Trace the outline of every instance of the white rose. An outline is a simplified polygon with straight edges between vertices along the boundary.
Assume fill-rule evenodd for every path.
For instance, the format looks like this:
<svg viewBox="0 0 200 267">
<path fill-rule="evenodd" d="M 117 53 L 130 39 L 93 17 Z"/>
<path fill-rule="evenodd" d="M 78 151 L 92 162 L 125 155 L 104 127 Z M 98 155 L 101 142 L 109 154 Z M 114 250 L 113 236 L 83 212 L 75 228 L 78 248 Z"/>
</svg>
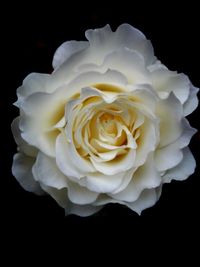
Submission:
<svg viewBox="0 0 200 267">
<path fill-rule="evenodd" d="M 189 142 L 195 131 L 189 124 L 185 116 L 191 113 L 196 107 L 198 103 L 196 96 L 198 89 L 193 86 L 186 75 L 170 71 L 154 56 L 152 45 L 140 31 L 127 24 L 123 24 L 114 32 L 107 26 L 101 29 L 90 30 L 86 31 L 87 41 L 80 42 L 74 41 L 65 42 L 55 52 L 53 63 L 54 70 L 52 74 L 39 74 L 33 73 L 27 76 L 17 91 L 18 100 L 15 104 L 20 110 L 20 116 L 13 121 L 12 129 L 19 151 L 14 157 L 12 169 L 13 174 L 21 185 L 27 190 L 39 194 L 48 193 L 64 208 L 67 214 L 74 214 L 85 216 L 95 213 L 108 203 L 120 203 L 139 213 L 143 210 L 155 204 L 161 193 L 162 185 L 173 180 L 183 180 L 193 173 L 195 168 L 195 161 L 188 147 Z"/>
</svg>

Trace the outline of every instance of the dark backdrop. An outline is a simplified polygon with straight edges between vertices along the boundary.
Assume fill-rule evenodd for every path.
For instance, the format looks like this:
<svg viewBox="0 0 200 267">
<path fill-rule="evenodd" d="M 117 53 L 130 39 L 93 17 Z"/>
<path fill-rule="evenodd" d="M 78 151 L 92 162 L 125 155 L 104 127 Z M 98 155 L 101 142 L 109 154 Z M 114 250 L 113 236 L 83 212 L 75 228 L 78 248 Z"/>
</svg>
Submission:
<svg viewBox="0 0 200 267">
<path fill-rule="evenodd" d="M 6 81 L 6 86 L 2 88 L 3 94 L 0 100 L 4 122 L 3 129 L 5 135 L 3 145 L 5 149 L 1 161 L 3 172 L 0 177 L 6 185 L 2 189 L 3 201 L 4 219 L 9 228 L 8 233 L 19 238 L 24 234 L 29 238 L 37 238 L 40 231 L 46 236 L 55 234 L 67 236 L 82 233 L 86 233 L 100 237 L 100 230 L 105 231 L 103 235 L 107 241 L 110 234 L 123 235 L 128 239 L 133 240 L 137 237 L 144 236 L 149 236 L 145 244 L 151 245 L 150 239 L 161 240 L 164 235 L 171 243 L 170 248 L 176 241 L 179 247 L 180 243 L 186 250 L 190 245 L 185 239 L 189 237 L 191 242 L 199 238 L 199 220 L 198 216 L 199 210 L 199 167 L 188 180 L 164 185 L 162 196 L 155 206 L 143 212 L 141 216 L 121 206 L 115 205 L 109 205 L 96 215 L 86 218 L 82 218 L 74 216 L 65 217 L 62 209 L 49 197 L 39 197 L 25 191 L 20 187 L 10 172 L 13 154 L 17 151 L 10 130 L 10 122 L 18 115 L 18 111 L 12 104 L 16 99 L 16 89 L 30 72 L 42 72 L 50 73 L 52 69 L 51 63 L 54 52 L 61 43 L 67 40 L 85 40 L 84 33 L 86 29 L 100 27 L 110 24 L 114 31 L 121 23 L 127 22 L 139 29 L 151 40 L 155 50 L 155 54 L 169 69 L 183 72 L 188 75 L 195 86 L 200 87 L 199 62 L 200 62 L 199 19 L 198 8 L 192 4 L 188 6 L 183 4 L 177 8 L 172 4 L 164 3 L 154 7 L 146 6 L 144 2 L 142 7 L 137 7 L 132 4 L 116 4 L 111 7 L 98 5 L 88 8 L 78 5 L 73 7 L 65 5 L 57 7 L 55 11 L 41 10 L 39 5 L 35 6 L 30 3 L 24 8 L 13 9 L 12 13 L 6 9 L 7 16 L 3 19 L 2 24 L 5 34 L 3 43 L 6 47 L 2 54 L 7 58 L 4 66 Z M 193 138 L 190 146 L 198 164 L 200 159 L 199 152 L 199 132 Z M 192 126 L 198 129 L 199 112 L 197 109 L 189 118 Z"/>
</svg>

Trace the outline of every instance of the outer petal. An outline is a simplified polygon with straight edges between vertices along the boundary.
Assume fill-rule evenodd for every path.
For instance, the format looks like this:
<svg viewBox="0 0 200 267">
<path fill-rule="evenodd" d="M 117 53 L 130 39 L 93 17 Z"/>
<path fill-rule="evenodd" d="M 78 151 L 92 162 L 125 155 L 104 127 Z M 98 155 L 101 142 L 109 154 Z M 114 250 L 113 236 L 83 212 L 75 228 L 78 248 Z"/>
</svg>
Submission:
<svg viewBox="0 0 200 267">
<path fill-rule="evenodd" d="M 99 211 L 102 207 L 103 206 L 98 206 L 98 207 L 90 205 L 78 205 L 74 204 L 70 201 L 68 197 L 68 193 L 66 188 L 60 189 L 61 190 L 52 187 L 46 186 L 42 184 L 41 185 L 44 191 L 48 193 L 61 207 L 65 209 L 65 215 L 69 215 L 72 214 L 84 217 L 87 216 L 91 215 Z"/>
<path fill-rule="evenodd" d="M 118 188 L 111 193 L 116 194 L 124 190 L 128 185 L 132 179 L 135 171 L 138 169 L 136 168 L 132 168 L 134 169 L 131 169 L 125 172 L 125 175 L 122 181 L 122 182 Z"/>
<path fill-rule="evenodd" d="M 97 48 L 97 46 L 101 45 L 105 45 L 109 42 L 112 37 L 113 33 L 109 25 L 104 26 L 106 27 L 96 29 L 94 30 L 90 29 L 85 32 L 85 35 L 89 42 L 91 47 Z"/>
<path fill-rule="evenodd" d="M 193 112 L 196 108 L 198 105 L 198 101 L 197 94 L 199 90 L 199 88 L 194 87 L 191 83 L 190 93 L 188 99 L 184 105 L 183 108 L 184 112 L 184 116 L 186 116 Z"/>
<path fill-rule="evenodd" d="M 167 145 L 170 144 L 176 140 L 181 136 L 182 130 L 181 120 L 183 116 L 183 112 L 181 103 L 179 101 L 174 95 L 172 92 L 169 97 L 166 99 L 158 102 L 157 109 L 157 116 L 159 116 L 160 120 L 160 142 L 159 146 L 162 147 Z"/>
<path fill-rule="evenodd" d="M 156 203 L 159 197 L 159 194 L 158 194 L 156 189 L 145 189 L 141 194 L 139 198 L 135 201 L 131 203 L 126 203 L 126 207 L 127 206 L 131 209 L 136 212 L 140 215 L 143 210 L 152 206 Z"/>
<path fill-rule="evenodd" d="M 35 147 L 29 145 L 21 136 L 21 132 L 19 128 L 19 125 L 20 117 L 18 117 L 14 119 L 11 125 L 12 132 L 14 137 L 15 141 L 19 147 L 19 150 L 29 156 L 34 157 L 36 156 L 38 151 L 37 150 Z"/>
<path fill-rule="evenodd" d="M 30 144 L 36 147 L 44 153 L 52 157 L 55 156 L 55 140 L 59 132 L 55 125 L 61 120 L 64 115 L 66 100 L 63 96 L 61 89 L 52 94 L 44 93 L 36 93 L 31 95 L 22 103 L 21 107 L 24 113 L 22 114 L 20 122 L 20 129 L 22 132 L 22 137 Z"/>
<path fill-rule="evenodd" d="M 54 69 L 59 67 L 61 65 L 67 60 L 74 54 L 82 50 L 86 49 L 89 45 L 90 44 L 86 41 L 66 41 L 68 42 L 64 42 L 56 51 L 54 55 L 53 62 L 52 64 Z"/>
<path fill-rule="evenodd" d="M 61 207 L 65 209 L 66 208 L 70 205 L 71 205 L 71 204 L 68 198 L 68 193 L 67 188 L 58 189 L 53 187 L 48 186 L 41 183 L 41 185 L 42 189 L 50 195 Z"/>
<path fill-rule="evenodd" d="M 138 51 L 144 58 L 146 62 L 147 66 L 148 65 L 152 64 L 155 60 L 155 58 L 153 54 L 153 49 L 151 44 L 140 31 L 128 24 L 123 24 L 121 25 L 120 25 L 115 33 L 112 32 L 109 25 L 105 26 L 104 28 L 93 30 L 87 30 L 86 33 L 86 37 L 89 41 L 92 48 L 96 50 L 97 49 L 100 53 L 99 57 L 104 55 L 110 52 L 111 51 L 119 49 L 125 47 L 129 48 L 129 49 Z"/>
<path fill-rule="evenodd" d="M 180 146 L 179 141 L 176 142 L 171 144 L 167 146 L 160 149 L 157 149 L 155 153 L 155 161 L 158 171 L 162 172 L 174 167 L 180 163 L 183 157 L 183 154 L 181 148 L 180 150 Z"/>
<path fill-rule="evenodd" d="M 28 191 L 33 192 L 36 194 L 41 195 L 44 193 L 41 189 L 41 188 L 38 182 L 36 182 L 32 174 L 32 167 L 34 163 L 35 159 L 26 155 L 22 153 L 18 153 L 14 155 L 12 168 L 12 172 L 15 177 L 20 184 L 24 189 Z"/>
<path fill-rule="evenodd" d="M 162 68 L 154 71 L 151 74 L 153 86 L 157 91 L 160 97 L 163 98 L 167 98 L 172 91 L 182 104 L 185 103 L 189 96 L 190 82 L 187 76 L 183 74 L 178 74 L 175 72 L 170 71 Z"/>
<path fill-rule="evenodd" d="M 138 51 L 144 58 L 145 61 L 148 66 L 156 61 L 156 56 L 155 58 L 154 53 L 152 45 L 150 41 L 146 39 L 145 35 L 142 32 L 128 24 L 123 24 L 118 27 L 118 28 L 115 34 L 116 38 L 115 41 L 117 46 L 120 46 L 129 48 L 129 49 Z"/>
<path fill-rule="evenodd" d="M 116 49 L 114 45 L 113 47 L 114 42 L 113 38 L 114 34 L 111 29 L 109 25 L 106 25 L 105 27 L 97 29 L 94 30 L 90 29 L 85 32 L 85 36 L 89 42 L 90 46 L 87 52 L 87 59 L 81 63 L 92 63 L 100 65 L 103 62 L 105 55 Z"/>
<path fill-rule="evenodd" d="M 79 184 L 71 182 L 68 182 L 69 187 L 68 188 L 68 196 L 69 198 L 73 203 L 82 205 L 89 204 L 94 202 L 98 196 L 98 193 L 94 192 L 93 192 L 89 190 L 85 187 L 79 185 Z"/>
<path fill-rule="evenodd" d="M 138 168 L 138 169 L 134 174 L 132 179 L 125 189 L 122 191 L 116 194 L 108 194 L 115 199 L 122 201 L 132 202 L 136 200 L 144 189 L 153 188 L 154 188 L 160 185 L 161 181 L 160 175 L 159 174 L 154 165 L 153 155 L 151 154 L 144 165 Z"/>
<path fill-rule="evenodd" d="M 41 183 L 46 186 L 49 186 L 54 188 L 61 189 L 65 187 L 68 187 L 67 182 L 67 177 L 63 175 L 63 174 L 58 168 L 56 164 L 55 159 L 53 159 L 47 156 L 41 152 L 39 152 L 35 163 L 33 166 L 33 169 L 32 169 L 35 180 L 40 182 Z"/>
<path fill-rule="evenodd" d="M 137 51 L 133 51 L 126 48 L 122 48 L 124 49 L 117 50 L 107 55 L 105 59 L 104 66 L 108 66 L 106 67 L 112 69 L 119 71 L 127 77 L 129 83 L 132 84 L 139 84 L 150 83 L 149 73 L 145 67 L 145 63 L 143 58 Z"/>
<path fill-rule="evenodd" d="M 187 147 L 183 149 L 183 160 L 175 167 L 167 171 L 168 172 L 164 175 L 163 180 L 166 184 L 167 183 L 171 182 L 172 179 L 177 180 L 183 180 L 187 179 L 190 175 L 194 173 L 196 165 L 195 160 L 193 156 L 188 147 Z"/>
<path fill-rule="evenodd" d="M 99 196 L 93 205 L 98 206 L 107 205 L 105 204 L 113 203 L 124 204 L 124 202 L 117 200 L 112 198 L 106 194 L 100 194 Z"/>
<path fill-rule="evenodd" d="M 82 217 L 86 217 L 92 215 L 96 213 L 100 210 L 101 210 L 103 206 L 100 206 L 96 207 L 98 206 L 86 205 L 78 205 L 72 204 L 74 205 L 71 205 L 65 209 L 65 214 L 67 215 L 72 214 L 77 215 Z"/>
<path fill-rule="evenodd" d="M 187 120 L 188 119 L 183 118 L 182 122 L 183 128 L 183 132 L 180 138 L 179 137 L 180 148 L 184 148 L 184 147 L 188 146 L 189 143 L 192 137 L 197 131 L 195 128 L 192 128 Z"/>
<path fill-rule="evenodd" d="M 140 84 L 149 83 L 151 82 L 148 70 L 146 68 L 144 58 L 136 51 L 131 50 L 125 47 L 122 48 L 117 50 L 112 51 L 106 55 L 102 65 L 88 64 L 84 64 L 79 66 L 78 70 L 83 72 L 84 71 L 90 71 L 94 70 L 98 71 L 103 72 L 107 71 L 108 69 L 115 70 L 120 72 L 126 76 L 130 84 Z"/>
<path fill-rule="evenodd" d="M 131 50 L 135 50 L 144 57 L 145 64 L 149 65 L 153 63 L 156 59 L 153 53 L 153 49 L 151 44 L 140 31 L 127 24 L 124 24 L 119 27 L 115 33 L 112 32 L 109 25 L 108 25 L 101 29 L 91 30 L 86 30 L 86 37 L 89 41 L 90 45 L 87 49 L 82 50 L 74 54 L 67 60 L 58 68 L 54 71 L 53 75 L 57 81 L 64 82 L 68 82 L 74 78 L 77 74 L 76 71 L 79 66 L 83 64 L 95 64 L 100 65 L 103 63 L 105 56 L 112 52 L 126 47 Z"/>
<path fill-rule="evenodd" d="M 17 90 L 18 101 L 14 104 L 18 107 L 20 107 L 25 98 L 34 93 L 39 92 L 49 92 L 53 90 L 53 80 L 51 79 L 51 75 L 47 74 L 34 73 L 30 73 L 24 80 L 22 86 L 20 86 Z"/>
<path fill-rule="evenodd" d="M 162 61 L 157 60 L 154 62 L 155 63 L 147 67 L 150 72 L 153 72 L 161 69 L 166 70 L 168 70 L 168 68 L 164 65 L 160 62 Z"/>
<path fill-rule="evenodd" d="M 125 202 L 111 198 L 106 195 L 100 195 L 96 202 L 96 205 L 99 206 L 104 205 L 110 203 L 118 203 L 124 205 L 125 205 L 131 209 L 136 212 L 140 215 L 143 210 L 152 206 L 156 203 L 160 196 L 162 191 L 162 185 L 159 186 L 159 187 L 151 189 L 146 189 L 142 192 L 137 200 L 133 202 Z"/>
</svg>

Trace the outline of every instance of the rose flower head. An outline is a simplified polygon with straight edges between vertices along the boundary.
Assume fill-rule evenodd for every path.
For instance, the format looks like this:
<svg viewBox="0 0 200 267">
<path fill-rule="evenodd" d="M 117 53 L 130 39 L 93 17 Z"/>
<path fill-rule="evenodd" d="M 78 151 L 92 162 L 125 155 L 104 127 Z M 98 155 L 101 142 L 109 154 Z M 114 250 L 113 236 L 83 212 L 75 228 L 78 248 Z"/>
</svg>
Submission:
<svg viewBox="0 0 200 267">
<path fill-rule="evenodd" d="M 172 180 L 183 180 L 193 173 L 195 168 L 195 161 L 188 147 L 191 138 L 196 130 L 192 128 L 185 117 L 197 107 L 197 95 L 198 89 L 194 87 L 186 75 L 171 71 L 156 58 L 150 41 L 138 30 L 127 24 L 122 24 L 114 33 L 108 25 L 101 29 L 87 30 L 86 35 L 87 41 L 67 41 L 60 46 L 55 53 L 53 60 L 53 66 L 54 70 L 52 74 L 31 73 L 24 80 L 22 85 L 17 90 L 18 101 L 14 104 L 19 108 L 20 114 L 12 123 L 12 131 L 18 147 L 18 153 L 14 155 L 12 172 L 22 187 L 28 191 L 33 192 L 39 195 L 48 194 L 55 199 L 60 206 L 64 208 L 66 214 L 76 214 L 82 216 L 87 216 L 95 213 L 108 203 L 118 203 L 126 206 L 139 214 L 145 209 L 155 204 L 160 196 L 163 184 L 168 183 Z"/>
</svg>

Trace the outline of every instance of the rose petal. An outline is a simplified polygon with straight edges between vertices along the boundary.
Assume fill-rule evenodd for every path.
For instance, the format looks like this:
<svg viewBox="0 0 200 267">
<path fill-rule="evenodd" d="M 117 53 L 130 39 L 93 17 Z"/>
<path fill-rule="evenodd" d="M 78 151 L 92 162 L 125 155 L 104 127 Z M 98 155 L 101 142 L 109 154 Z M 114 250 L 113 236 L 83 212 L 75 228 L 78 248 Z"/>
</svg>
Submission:
<svg viewBox="0 0 200 267">
<path fill-rule="evenodd" d="M 96 169 L 98 171 L 106 175 L 114 175 L 121 172 L 131 169 L 134 165 L 134 163 L 136 152 L 134 149 L 130 149 L 127 153 L 128 154 L 121 156 L 123 157 L 119 159 L 121 160 L 116 159 L 112 161 L 108 162 L 99 162 L 95 161 L 92 157 L 90 159 L 93 165 Z"/>
<path fill-rule="evenodd" d="M 159 147 L 163 147 L 173 142 L 178 139 L 177 138 L 181 136 L 182 130 L 181 120 L 183 116 L 183 111 L 182 106 L 178 99 L 175 97 L 173 93 L 171 93 L 169 97 L 166 99 L 159 102 L 158 101 L 157 110 L 157 114 L 160 119 L 160 142 Z"/>
<path fill-rule="evenodd" d="M 168 68 L 164 65 L 160 62 L 162 61 L 156 60 L 153 64 L 147 67 L 147 69 L 151 72 L 152 72 L 159 70 L 163 70 L 161 69 L 165 70 L 168 70 Z"/>
<path fill-rule="evenodd" d="M 157 145 L 158 139 L 159 141 L 158 132 L 157 134 L 158 128 L 157 121 L 155 121 L 153 122 L 148 119 L 146 119 L 142 126 L 140 128 L 140 136 L 138 140 L 137 141 L 138 146 L 137 149 L 136 157 L 134 167 L 136 167 L 140 166 L 144 164 L 150 152 L 155 150 Z"/>
<path fill-rule="evenodd" d="M 128 185 L 133 178 L 133 176 L 135 172 L 137 169 L 138 168 L 133 168 L 129 170 L 125 172 L 124 171 L 124 176 L 122 181 L 120 185 L 119 185 L 117 189 L 110 193 L 116 194 L 124 190 Z"/>
<path fill-rule="evenodd" d="M 188 146 L 189 143 L 192 137 L 197 131 L 197 130 L 191 127 L 187 119 L 183 118 L 182 122 L 183 132 L 180 138 L 179 139 L 180 148 L 184 148 L 184 147 Z"/>
<path fill-rule="evenodd" d="M 125 47 L 118 49 L 113 51 L 113 50 L 106 55 L 104 60 L 102 64 L 100 65 L 90 64 L 88 63 L 80 65 L 77 69 L 78 71 L 82 72 L 97 71 L 103 73 L 107 71 L 109 69 L 118 71 L 127 77 L 129 83 L 132 84 L 140 84 L 151 83 L 149 72 L 146 67 L 145 65 L 144 58 L 136 51 L 131 50 Z"/>
<path fill-rule="evenodd" d="M 98 206 L 86 205 L 78 205 L 72 204 L 74 205 L 69 205 L 71 206 L 65 209 L 65 214 L 67 215 L 72 214 L 77 215 L 83 217 L 91 216 L 92 215 L 96 213 L 103 208 L 101 207 L 103 206 L 100 206 L 96 207 Z"/>
<path fill-rule="evenodd" d="M 138 168 L 138 169 L 134 174 L 132 179 L 125 189 L 122 191 L 116 194 L 108 194 L 113 198 L 121 201 L 125 201 L 132 202 L 136 200 L 144 189 L 154 188 L 160 185 L 161 181 L 161 178 L 158 172 L 155 167 L 153 158 L 153 154 L 150 154 L 144 165 Z"/>
<path fill-rule="evenodd" d="M 48 186 L 59 189 L 66 187 L 68 187 L 67 181 L 67 177 L 63 175 L 63 174 L 58 168 L 56 164 L 55 159 L 53 159 L 47 156 L 41 152 L 39 152 L 37 156 L 37 158 L 35 164 L 33 165 L 33 169 L 32 169 L 35 180 L 41 182 L 43 185 Z"/>
<path fill-rule="evenodd" d="M 199 90 L 199 88 L 194 87 L 191 83 L 190 88 L 190 93 L 188 99 L 184 104 L 183 106 L 184 116 L 186 116 L 193 112 L 196 108 L 198 105 L 198 101 L 197 94 Z"/>
<path fill-rule="evenodd" d="M 19 128 L 20 117 L 18 117 L 14 119 L 11 125 L 12 132 L 14 137 L 15 141 L 19 147 L 19 150 L 28 156 L 34 157 L 35 156 L 36 156 L 38 151 L 37 150 L 35 147 L 31 146 L 22 138 L 20 129 Z"/>
<path fill-rule="evenodd" d="M 59 134 L 59 130 L 54 126 L 62 119 L 64 115 L 65 107 L 67 96 L 63 97 L 64 94 L 63 89 L 59 88 L 61 89 L 56 91 L 56 92 L 51 94 L 47 93 L 36 93 L 31 95 L 22 103 L 21 107 L 23 111 L 20 122 L 20 129 L 22 132 L 22 137 L 30 144 L 36 147 L 44 153 L 51 157 L 55 157 L 55 140 L 58 134 Z"/>
<path fill-rule="evenodd" d="M 74 204 L 69 200 L 68 195 L 67 189 L 65 188 L 58 190 L 58 189 L 41 184 L 42 187 L 44 191 L 48 193 L 51 197 L 55 199 L 55 200 L 61 207 L 65 209 L 65 215 L 73 214 L 84 217 L 87 216 L 91 215 L 99 211 L 102 207 L 102 206 L 97 207 L 90 205 L 78 205 Z"/>
<path fill-rule="evenodd" d="M 41 185 L 42 189 L 50 195 L 61 207 L 66 209 L 67 208 L 71 205 L 71 203 L 68 198 L 68 195 L 67 188 L 58 189 L 53 187 L 48 186 L 41 183 Z"/>
<path fill-rule="evenodd" d="M 97 70 L 99 69 L 104 72 L 109 69 L 116 70 L 120 72 L 126 76 L 130 84 L 150 83 L 149 73 L 145 67 L 145 63 L 143 58 L 137 51 L 133 51 L 126 48 L 123 48 L 112 52 L 107 55 L 106 55 L 105 59 L 103 63 Z"/>
<path fill-rule="evenodd" d="M 89 204 L 93 203 L 96 199 L 98 197 L 98 193 L 97 192 L 93 192 L 89 190 L 85 187 L 79 185 L 79 184 L 71 182 L 68 182 L 68 196 L 69 198 L 73 203 L 82 205 Z"/>
<path fill-rule="evenodd" d="M 147 65 L 152 64 L 156 59 L 154 55 L 153 48 L 150 41 L 146 39 L 143 33 L 128 24 L 121 24 L 116 31 L 117 32 L 112 32 L 109 25 L 106 25 L 104 28 L 92 30 L 86 30 L 86 38 L 90 41 L 91 50 L 95 51 L 95 53 L 98 48 L 99 53 L 97 56 L 96 62 L 100 63 L 100 58 L 101 58 L 110 52 L 121 48 L 126 47 L 130 49 L 139 52 L 143 56 L 145 60 Z"/>
<path fill-rule="evenodd" d="M 148 208 L 154 205 L 157 201 L 159 197 L 157 192 L 156 189 L 145 189 L 141 194 L 139 198 L 135 201 L 131 203 L 126 203 L 126 206 L 130 208 L 132 210 L 136 212 L 140 215 L 143 210 Z"/>
<path fill-rule="evenodd" d="M 190 175 L 194 173 L 196 165 L 195 160 L 193 156 L 188 147 L 187 147 L 183 149 L 183 158 L 181 162 L 175 167 L 167 171 L 168 172 L 164 175 L 163 180 L 166 184 L 167 183 L 171 182 L 172 179 L 177 180 L 183 180 L 187 179 Z"/>
<path fill-rule="evenodd" d="M 55 141 L 59 132 L 57 130 L 49 132 L 41 131 L 44 130 L 40 128 L 41 124 L 39 122 L 37 125 L 37 120 L 33 120 L 28 116 L 24 117 L 21 117 L 20 124 L 20 128 L 22 131 L 21 135 L 24 140 L 32 146 L 35 146 L 39 150 L 51 157 L 55 157 Z"/>
<path fill-rule="evenodd" d="M 86 41 L 66 41 L 68 42 L 64 42 L 61 46 L 59 46 L 55 53 L 53 58 L 53 62 L 52 64 L 54 69 L 59 67 L 60 66 L 74 54 L 82 50 L 86 49 L 89 45 L 90 44 Z"/>
<path fill-rule="evenodd" d="M 42 195 L 44 192 L 42 191 L 40 186 L 38 182 L 36 182 L 32 174 L 32 167 L 35 161 L 36 160 L 32 157 L 26 156 L 26 155 L 22 153 L 18 153 L 14 155 L 12 169 L 12 173 L 23 188 L 28 191 L 33 192 L 38 195 Z"/>
<path fill-rule="evenodd" d="M 115 33 L 112 32 L 109 25 L 108 25 L 101 29 L 91 30 L 86 31 L 86 37 L 89 41 L 90 45 L 87 49 L 82 50 L 74 54 L 58 68 L 56 70 L 53 75 L 54 75 L 55 79 L 61 82 L 68 81 L 74 78 L 76 74 L 75 72 L 80 65 L 89 63 L 101 65 L 106 55 L 113 51 L 121 49 L 125 47 L 129 49 L 134 50 L 138 52 L 143 56 L 147 65 L 152 64 L 156 59 L 153 53 L 153 49 L 150 41 L 146 40 L 145 36 L 138 30 L 127 24 L 124 24 L 119 27 Z M 68 74 L 66 77 L 66 72 Z"/>
<path fill-rule="evenodd" d="M 88 174 L 86 178 L 84 178 L 85 180 L 85 184 L 88 189 L 99 193 L 107 193 L 117 189 L 121 184 L 126 174 L 126 172 L 121 172 L 123 173 L 118 173 L 114 175 L 110 175 L 108 176 L 101 173 Z"/>
<path fill-rule="evenodd" d="M 80 93 L 82 88 L 94 87 L 97 84 L 103 84 L 115 86 L 121 88 L 125 88 L 124 87 L 127 83 L 127 79 L 123 74 L 118 71 L 108 69 L 108 70 L 103 73 L 101 73 L 97 71 L 90 71 L 83 73 L 80 74 L 73 79 L 68 83 L 66 83 L 66 74 L 65 72 L 63 73 L 64 77 L 62 78 L 63 77 L 55 78 L 62 80 L 63 78 L 63 83 L 65 83 L 65 86 L 62 86 L 61 93 L 60 95 L 66 99 L 68 99 L 73 96 Z"/>
<path fill-rule="evenodd" d="M 95 206 L 100 206 L 105 205 L 109 203 L 113 203 L 124 204 L 124 203 L 118 200 L 112 198 L 106 194 L 100 194 L 96 201 L 94 201 L 96 202 L 92 204 Z"/>
<path fill-rule="evenodd" d="M 53 83 L 49 74 L 31 73 L 23 80 L 23 84 L 17 89 L 17 93 L 18 99 L 16 103 L 15 101 L 15 105 L 18 107 L 20 107 L 25 98 L 34 93 L 39 92 L 47 92 L 51 91 L 53 87 Z"/>
<path fill-rule="evenodd" d="M 118 28 L 115 34 L 116 38 L 114 42 L 115 42 L 117 47 L 126 47 L 132 50 L 136 50 L 137 51 L 143 56 L 145 61 L 147 65 L 149 65 L 155 62 L 156 58 L 154 55 L 154 53 L 152 45 L 150 41 L 146 39 L 145 35 L 142 32 L 128 24 L 123 24 L 118 27 Z"/>
<path fill-rule="evenodd" d="M 58 137 L 56 141 L 56 161 L 59 168 L 66 176 L 71 176 L 78 179 L 85 176 L 87 172 L 94 172 L 95 170 L 90 162 L 80 157 L 77 152 L 74 151 L 73 145 L 68 142 L 64 133 L 61 133 Z"/>
<path fill-rule="evenodd" d="M 113 34 L 113 33 L 109 25 L 106 25 L 105 27 L 92 30 L 92 29 L 87 30 L 85 33 L 85 35 L 89 42 L 91 47 L 96 49 L 99 45 L 105 45 L 110 39 Z"/>
<path fill-rule="evenodd" d="M 167 93 L 166 96 L 168 96 L 172 91 L 182 104 L 184 104 L 188 98 L 189 94 L 189 89 L 190 82 L 187 76 L 183 74 L 178 74 L 175 72 L 170 71 L 162 68 L 154 71 L 151 73 L 153 86 L 157 91 L 160 97 L 163 98 L 163 93 Z"/>
<path fill-rule="evenodd" d="M 74 161 L 71 158 L 71 157 L 66 149 L 65 141 L 61 134 L 60 134 L 57 139 L 56 142 L 56 149 L 57 153 L 56 162 L 58 166 L 59 169 L 67 176 L 74 177 L 79 179 L 83 176 L 77 168 Z"/>
<path fill-rule="evenodd" d="M 161 172 L 169 169 L 174 167 L 179 164 L 183 157 L 183 154 L 181 148 L 180 150 L 180 146 L 179 141 L 176 141 L 176 142 L 162 148 L 155 151 L 155 161 L 157 169 Z"/>
</svg>

